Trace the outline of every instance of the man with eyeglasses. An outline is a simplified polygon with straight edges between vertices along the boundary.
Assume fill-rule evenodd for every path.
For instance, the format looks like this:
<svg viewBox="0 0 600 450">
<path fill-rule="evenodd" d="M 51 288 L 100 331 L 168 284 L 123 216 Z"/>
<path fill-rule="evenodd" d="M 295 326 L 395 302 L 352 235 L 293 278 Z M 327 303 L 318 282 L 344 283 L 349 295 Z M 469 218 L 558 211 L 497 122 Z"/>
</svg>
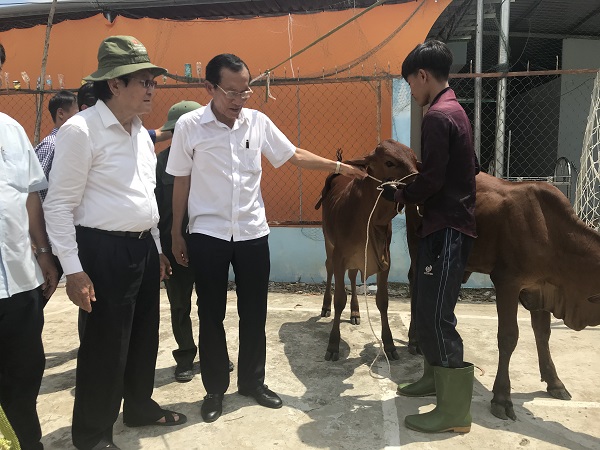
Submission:
<svg viewBox="0 0 600 450">
<path fill-rule="evenodd" d="M 330 171 L 362 179 L 366 174 L 358 168 L 326 159 L 294 146 L 266 115 L 243 106 L 252 93 L 249 84 L 250 76 L 248 66 L 238 57 L 231 54 L 220 54 L 207 63 L 205 87 L 212 99 L 207 106 L 185 114 L 177 121 L 166 171 L 175 176 L 173 199 L 172 250 L 178 264 L 188 267 L 188 260 L 194 272 L 200 323 L 199 351 L 202 380 L 207 393 L 202 404 L 201 413 L 205 422 L 213 422 L 221 416 L 223 397 L 229 386 L 228 354 L 223 323 L 226 308 L 229 265 L 234 267 L 239 320 L 238 393 L 254 398 L 260 405 L 271 408 L 281 408 L 281 398 L 264 384 L 266 352 L 265 328 L 267 309 L 267 296 L 270 266 L 268 239 L 269 230 L 260 188 L 262 154 L 276 168 L 287 162 L 306 169 Z M 187 207 L 189 215 L 189 235 L 186 243 L 181 230 Z"/>
<path fill-rule="evenodd" d="M 98 54 L 98 70 L 86 78 L 92 82 L 97 103 L 69 119 L 60 129 L 56 138 L 55 154 L 48 193 L 44 205 L 49 237 L 66 275 L 66 291 L 72 302 L 79 307 L 81 343 L 78 354 L 72 432 L 73 444 L 80 450 L 118 448 L 113 441 L 113 428 L 123 399 L 123 420 L 126 426 L 167 426 L 183 424 L 187 420 L 183 414 L 162 409 L 152 398 L 158 345 L 160 282 L 171 271 L 168 259 L 162 254 L 157 225 L 159 216 L 154 190 L 156 183 L 156 158 L 151 140 L 138 115 L 151 112 L 156 76 L 166 73 L 165 69 L 151 64 L 145 47 L 132 36 L 112 36 L 102 41 Z"/>
<path fill-rule="evenodd" d="M 79 111 L 82 111 L 92 106 L 94 106 L 97 100 L 93 88 L 93 82 L 87 81 L 79 87 L 77 94 L 77 100 Z M 172 138 L 172 130 L 165 130 L 161 129 L 149 129 L 147 130 L 154 144 L 166 141 Z"/>
</svg>

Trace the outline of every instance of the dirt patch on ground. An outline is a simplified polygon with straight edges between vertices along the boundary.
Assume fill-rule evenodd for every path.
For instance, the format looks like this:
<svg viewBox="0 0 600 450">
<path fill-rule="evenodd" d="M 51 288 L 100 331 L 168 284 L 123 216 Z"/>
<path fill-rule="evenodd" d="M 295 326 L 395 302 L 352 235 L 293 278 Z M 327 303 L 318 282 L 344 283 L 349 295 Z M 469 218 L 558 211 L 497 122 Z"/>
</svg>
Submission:
<svg viewBox="0 0 600 450">
<path fill-rule="evenodd" d="M 280 282 L 271 281 L 269 284 L 269 292 L 273 293 L 290 294 L 306 294 L 323 295 L 326 287 L 326 283 Z M 460 290 L 459 302 L 478 303 L 491 303 L 495 302 L 496 298 L 495 290 L 488 288 L 474 289 L 476 288 L 464 288 Z M 397 283 L 393 282 L 388 284 L 389 297 L 410 298 L 409 287 L 407 283 Z M 374 296 L 376 293 L 376 285 L 368 285 L 369 290 L 368 295 Z M 228 286 L 229 290 L 235 290 L 235 283 L 230 281 Z M 362 287 L 358 292 L 362 294 Z"/>
</svg>

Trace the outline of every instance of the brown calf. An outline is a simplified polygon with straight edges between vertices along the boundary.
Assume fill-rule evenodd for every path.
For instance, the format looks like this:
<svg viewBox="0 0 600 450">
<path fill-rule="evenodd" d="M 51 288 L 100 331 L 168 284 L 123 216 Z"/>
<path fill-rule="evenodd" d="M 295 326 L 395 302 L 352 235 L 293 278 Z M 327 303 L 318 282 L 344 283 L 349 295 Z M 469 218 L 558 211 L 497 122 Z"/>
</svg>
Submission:
<svg viewBox="0 0 600 450">
<path fill-rule="evenodd" d="M 344 279 L 347 270 L 353 287 L 351 301 L 351 324 L 361 323 L 355 287 L 356 274 L 361 271 L 363 281 L 373 274 L 377 274 L 377 286 L 376 303 L 381 315 L 383 345 L 389 358 L 398 359 L 387 316 L 388 302 L 387 280 L 390 264 L 391 221 L 397 214 L 396 205 L 383 199 L 379 200 L 374 211 L 374 207 L 380 193 L 377 188 L 381 183 L 373 178 L 383 181 L 400 179 L 417 172 L 416 158 L 411 149 L 393 140 L 387 140 L 380 143 L 373 152 L 361 159 L 347 162 L 351 164 L 364 167 L 370 176 L 362 180 L 353 180 L 344 176 L 330 175 L 326 181 L 321 198 L 316 206 L 317 210 L 322 203 L 322 222 L 326 251 L 327 286 L 323 301 L 322 316 L 329 316 L 331 308 L 331 278 L 335 278 L 334 304 L 335 314 L 325 359 L 336 361 L 339 357 L 340 331 L 340 318 L 347 301 Z M 367 259 L 368 263 L 365 274 L 365 250 L 367 226 L 371 213 Z"/>
</svg>

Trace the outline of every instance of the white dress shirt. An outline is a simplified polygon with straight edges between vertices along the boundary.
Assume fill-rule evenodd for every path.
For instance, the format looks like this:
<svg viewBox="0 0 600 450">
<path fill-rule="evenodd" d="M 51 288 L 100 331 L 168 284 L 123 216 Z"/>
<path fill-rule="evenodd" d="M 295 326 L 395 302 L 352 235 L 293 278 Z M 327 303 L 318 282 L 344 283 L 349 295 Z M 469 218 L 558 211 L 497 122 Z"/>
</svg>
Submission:
<svg viewBox="0 0 600 450">
<path fill-rule="evenodd" d="M 29 218 L 26 206 L 27 198 L 29 193 L 38 191 L 47 187 L 46 179 L 29 140 L 24 130 L 15 120 L 0 112 L 0 272 L 0 298 L 7 298 L 19 293 L 28 291 L 36 288 L 44 282 L 44 277 L 37 263 L 32 250 L 29 229 Z"/>
<path fill-rule="evenodd" d="M 154 191 L 155 184 L 156 157 L 151 139 L 138 117 L 133 120 L 131 134 L 126 131 L 105 103 L 99 100 L 95 106 L 78 113 L 61 126 L 56 138 L 55 152 L 47 196 L 43 204 L 48 233 L 54 252 L 59 258 L 66 275 L 82 271 L 82 267 L 79 259 L 75 233 L 75 225 L 111 231 L 129 231 L 138 232 L 151 229 L 158 251 L 161 252 L 157 225 L 159 217 Z"/>
<path fill-rule="evenodd" d="M 185 114 L 177 120 L 166 171 L 175 176 L 191 176 L 188 206 L 190 233 L 200 233 L 225 240 L 241 241 L 259 238 L 269 233 L 260 185 L 262 172 L 261 154 L 265 156 L 274 167 L 278 168 L 293 156 L 296 148 L 264 113 L 244 108 L 231 128 L 217 120 L 211 109 L 211 102 L 206 106 Z"/>
</svg>

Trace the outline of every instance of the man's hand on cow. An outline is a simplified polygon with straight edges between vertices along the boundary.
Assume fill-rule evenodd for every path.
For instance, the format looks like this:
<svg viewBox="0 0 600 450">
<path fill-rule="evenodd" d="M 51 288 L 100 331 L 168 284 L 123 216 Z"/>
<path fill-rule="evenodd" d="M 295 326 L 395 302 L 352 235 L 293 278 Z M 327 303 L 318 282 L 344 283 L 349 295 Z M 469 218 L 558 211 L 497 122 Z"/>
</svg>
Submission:
<svg viewBox="0 0 600 450">
<path fill-rule="evenodd" d="M 392 182 L 382 183 L 381 188 L 382 192 L 381 196 L 385 199 L 392 202 L 396 202 L 395 197 L 395 195 L 398 190 L 398 185 Z"/>
<path fill-rule="evenodd" d="M 66 292 L 71 301 L 80 308 L 89 313 L 92 311 L 91 303 L 96 301 L 95 293 L 92 281 L 85 272 L 81 271 L 70 275 L 66 275 Z"/>
<path fill-rule="evenodd" d="M 366 171 L 358 167 L 343 163 L 340 163 L 340 167 L 339 174 L 355 179 L 364 179 L 367 175 Z"/>
</svg>

